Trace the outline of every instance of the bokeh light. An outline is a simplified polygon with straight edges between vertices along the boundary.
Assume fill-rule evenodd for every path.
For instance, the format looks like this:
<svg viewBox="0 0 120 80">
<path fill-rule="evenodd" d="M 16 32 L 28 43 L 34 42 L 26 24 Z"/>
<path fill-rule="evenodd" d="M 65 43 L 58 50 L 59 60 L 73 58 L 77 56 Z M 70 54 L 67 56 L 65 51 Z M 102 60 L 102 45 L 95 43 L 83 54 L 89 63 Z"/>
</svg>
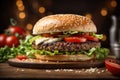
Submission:
<svg viewBox="0 0 120 80">
<path fill-rule="evenodd" d="M 24 10 L 24 6 L 22 6 L 18 7 L 19 12 L 20 11 L 23 11 Z"/>
<path fill-rule="evenodd" d="M 100 12 L 102 16 L 106 16 L 108 13 L 108 11 L 107 10 L 103 8 L 103 10 L 102 8 Z"/>
<path fill-rule="evenodd" d="M 21 0 L 17 0 L 16 3 L 16 4 L 18 7 L 23 6 L 23 1 Z"/>
<path fill-rule="evenodd" d="M 25 12 L 20 12 L 19 14 L 19 18 L 22 19 L 24 19 L 26 16 Z"/>
<path fill-rule="evenodd" d="M 113 7 L 116 7 L 117 6 L 117 2 L 114 0 L 112 0 L 110 4 L 112 8 Z"/>
<path fill-rule="evenodd" d="M 27 30 L 32 30 L 33 26 L 31 23 L 28 23 L 26 26 Z"/>
<path fill-rule="evenodd" d="M 45 7 L 40 7 L 39 10 L 40 13 L 45 13 Z"/>
</svg>

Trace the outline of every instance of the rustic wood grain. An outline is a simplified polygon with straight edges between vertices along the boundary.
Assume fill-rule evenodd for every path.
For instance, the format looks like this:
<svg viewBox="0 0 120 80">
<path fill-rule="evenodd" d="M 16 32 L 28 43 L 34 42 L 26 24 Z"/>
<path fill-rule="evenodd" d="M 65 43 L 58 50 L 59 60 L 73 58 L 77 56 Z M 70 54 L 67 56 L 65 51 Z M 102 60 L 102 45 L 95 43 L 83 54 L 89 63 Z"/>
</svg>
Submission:
<svg viewBox="0 0 120 80">
<path fill-rule="evenodd" d="M 21 78 L 28 79 L 49 79 L 47 78 L 52 79 L 64 79 L 62 78 L 68 79 L 66 78 L 71 79 L 84 79 L 89 78 L 94 79 L 92 78 L 97 79 L 120 79 L 120 77 L 114 76 L 108 71 L 107 72 L 106 68 L 96 68 L 97 70 L 93 72 L 89 71 L 89 69 L 35 69 L 21 68 L 10 66 L 6 63 L 0 63 L 0 78 L 6 78 L 19 79 L 23 79 Z"/>
</svg>

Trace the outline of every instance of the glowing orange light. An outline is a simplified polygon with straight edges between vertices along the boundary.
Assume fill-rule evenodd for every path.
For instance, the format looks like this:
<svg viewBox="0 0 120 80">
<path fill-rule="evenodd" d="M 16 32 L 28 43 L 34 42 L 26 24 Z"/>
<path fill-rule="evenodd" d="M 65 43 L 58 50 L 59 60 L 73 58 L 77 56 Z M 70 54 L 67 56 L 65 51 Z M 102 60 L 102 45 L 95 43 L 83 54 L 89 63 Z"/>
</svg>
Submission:
<svg viewBox="0 0 120 80">
<path fill-rule="evenodd" d="M 105 9 L 102 9 L 100 13 L 101 13 L 102 16 L 106 16 L 108 13 L 109 12 Z"/>
<path fill-rule="evenodd" d="M 20 6 L 19 8 L 18 6 L 18 10 L 23 11 L 24 10 L 24 6 Z"/>
<path fill-rule="evenodd" d="M 29 30 L 32 30 L 33 26 L 32 24 L 28 23 L 26 27 L 28 31 Z"/>
<path fill-rule="evenodd" d="M 113 7 L 116 7 L 117 6 L 117 2 L 114 0 L 112 0 L 110 4 L 112 8 Z"/>
<path fill-rule="evenodd" d="M 39 10 L 40 13 L 45 13 L 45 7 L 40 7 Z"/>
<path fill-rule="evenodd" d="M 26 16 L 27 15 L 23 12 L 20 12 L 19 14 L 19 18 L 24 19 Z"/>
<path fill-rule="evenodd" d="M 23 6 L 23 1 L 21 0 L 17 0 L 16 4 L 18 7 Z"/>
<path fill-rule="evenodd" d="M 85 15 L 85 16 L 91 19 L 92 19 L 92 15 L 88 13 Z"/>
</svg>

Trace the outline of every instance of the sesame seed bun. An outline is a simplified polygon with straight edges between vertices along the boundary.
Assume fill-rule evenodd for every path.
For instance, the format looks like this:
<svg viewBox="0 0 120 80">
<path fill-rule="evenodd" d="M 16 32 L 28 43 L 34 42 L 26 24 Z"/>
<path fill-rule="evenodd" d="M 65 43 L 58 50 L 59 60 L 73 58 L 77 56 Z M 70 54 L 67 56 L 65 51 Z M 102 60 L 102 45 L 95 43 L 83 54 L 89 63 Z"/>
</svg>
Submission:
<svg viewBox="0 0 120 80">
<path fill-rule="evenodd" d="M 96 26 L 95 25 L 92 20 L 84 16 L 72 14 L 55 14 L 57 15 L 52 15 L 41 18 L 43 19 L 38 20 L 36 24 L 34 26 L 33 30 L 33 34 L 40 34 L 54 32 L 59 32 L 68 31 L 72 31 L 87 32 L 97 32 Z"/>
</svg>

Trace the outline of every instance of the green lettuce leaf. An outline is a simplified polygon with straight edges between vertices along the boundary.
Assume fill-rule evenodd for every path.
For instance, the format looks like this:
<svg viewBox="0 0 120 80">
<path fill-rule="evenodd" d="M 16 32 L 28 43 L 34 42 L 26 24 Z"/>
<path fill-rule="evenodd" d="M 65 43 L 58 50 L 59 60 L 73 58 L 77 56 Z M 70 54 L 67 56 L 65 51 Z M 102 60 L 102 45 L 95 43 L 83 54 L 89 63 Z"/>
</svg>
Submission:
<svg viewBox="0 0 120 80">
<path fill-rule="evenodd" d="M 92 33 L 90 34 L 99 39 L 103 39 L 103 34 L 98 34 Z"/>
</svg>

